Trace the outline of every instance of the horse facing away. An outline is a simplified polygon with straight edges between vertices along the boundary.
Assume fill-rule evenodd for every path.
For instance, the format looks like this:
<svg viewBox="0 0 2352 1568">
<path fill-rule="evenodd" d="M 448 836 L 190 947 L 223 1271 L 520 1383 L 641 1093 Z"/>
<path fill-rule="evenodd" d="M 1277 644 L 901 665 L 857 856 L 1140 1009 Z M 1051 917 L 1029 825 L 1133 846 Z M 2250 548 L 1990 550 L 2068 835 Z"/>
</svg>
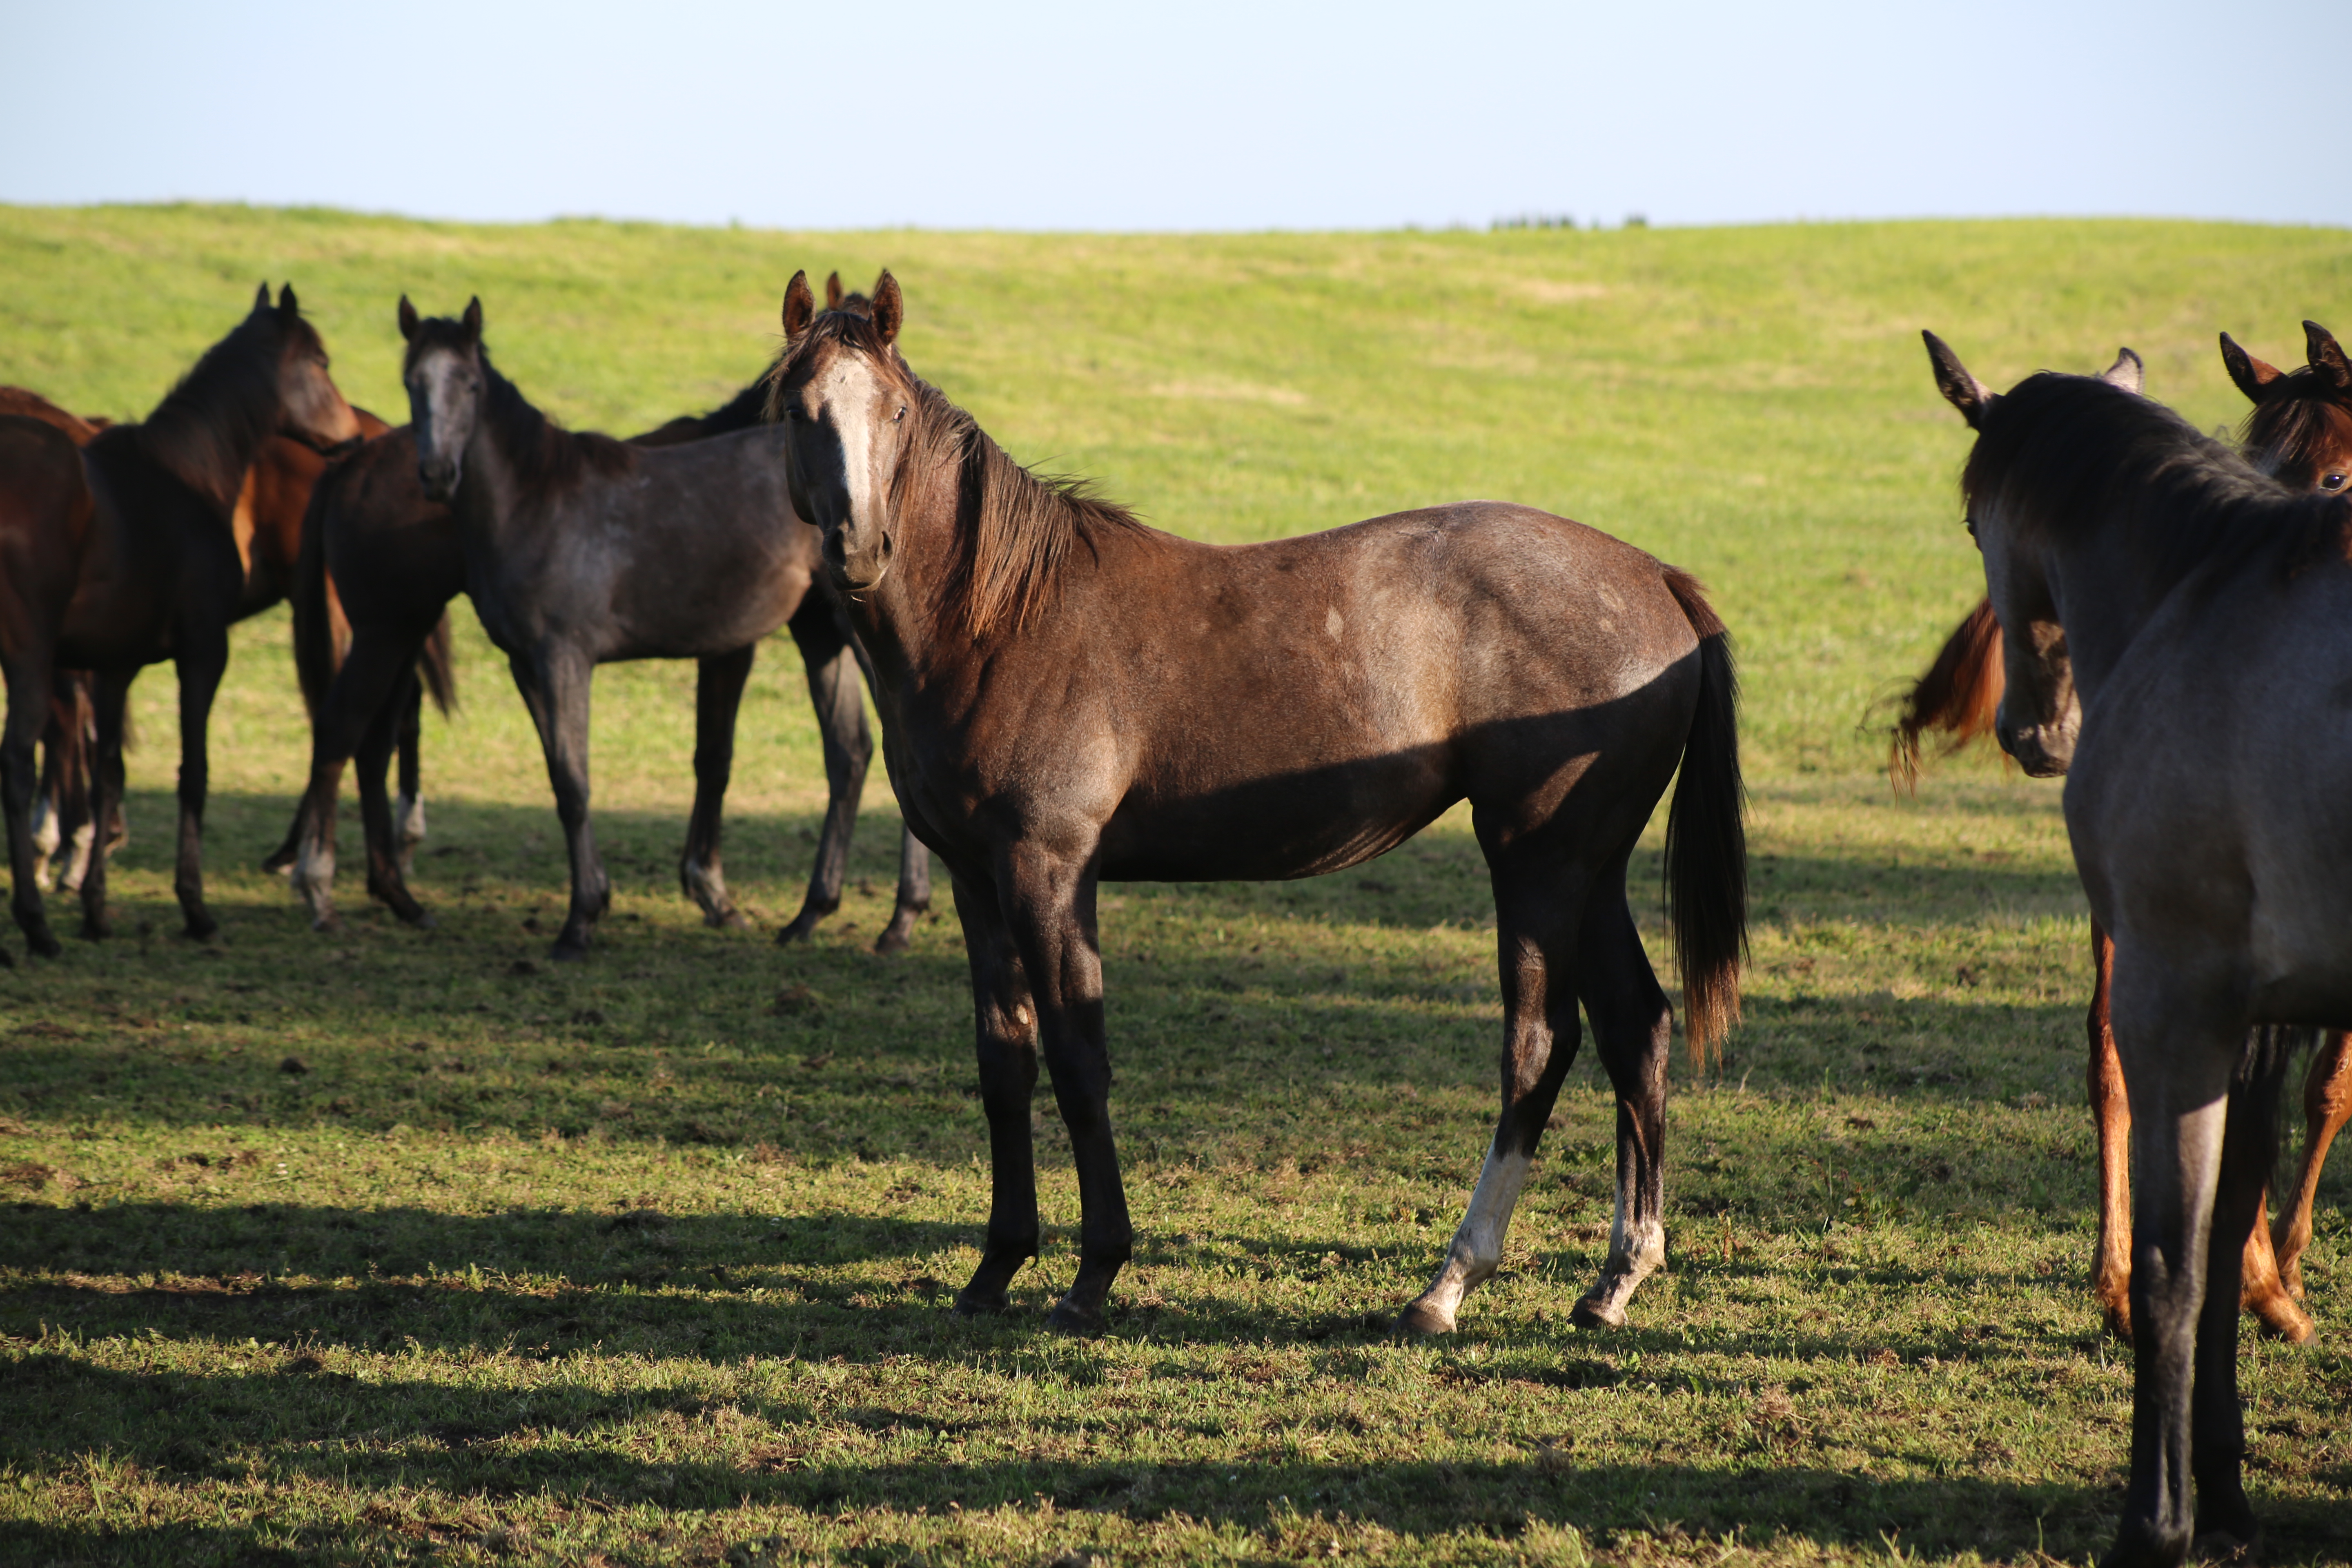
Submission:
<svg viewBox="0 0 2352 1568">
<path fill-rule="evenodd" d="M 1978 434 L 1961 487 L 2003 635 L 2005 686 L 1995 730 L 2003 748 L 2035 777 L 2065 773 L 2064 812 L 2091 909 L 2113 939 L 2112 1018 L 2133 1115 L 2135 1396 L 2131 1476 L 2112 1564 L 2179 1563 L 2196 1534 L 2252 1550 L 2260 1532 L 2241 1483 L 2244 1440 L 2236 1384 L 2238 1272 L 2274 1154 L 2285 1040 L 2300 1030 L 2352 1024 L 2352 798 L 2323 784 L 2352 773 L 2341 693 L 2352 688 L 2352 508 L 2339 498 L 2296 493 L 2122 384 L 2042 373 L 1996 396 L 1931 333 L 1926 338 L 1939 388 Z"/>
<path fill-rule="evenodd" d="M 106 428 L 78 453 L 85 500 L 6 510 L 0 525 L 0 662 L 5 665 L 10 717 L 0 742 L 0 796 L 5 796 L 16 919 L 36 953 L 58 953 L 33 872 L 29 815 L 33 739 L 47 713 L 54 670 L 68 667 L 94 670 L 98 754 L 93 820 L 108 822 L 121 796 L 122 717 L 130 685 L 143 666 L 172 658 L 179 674 L 182 743 L 175 888 L 189 935 L 205 939 L 218 928 L 202 898 L 201 832 L 207 778 L 206 723 L 226 663 L 229 626 L 242 613 L 247 582 L 230 520 L 247 472 L 272 435 L 286 434 L 328 449 L 356 442 L 361 426 L 329 375 L 326 352 L 288 286 L 273 306 L 265 287 L 247 318 L 203 357 L 144 422 Z M 81 888 L 86 936 L 106 935 L 105 859 L 94 856 Z M 20 446 L 0 466 L 0 493 L 53 471 L 51 460 Z"/>
<path fill-rule="evenodd" d="M 2294 489 L 2331 495 L 2344 491 L 2352 466 L 2352 366 L 2334 337 L 2316 322 L 2305 321 L 2307 366 L 2286 374 L 2249 354 L 2226 331 L 2220 336 L 2221 356 L 2233 382 L 2253 404 L 2238 437 L 2241 450 L 2253 465 Z M 2316 1331 L 2304 1307 L 2301 1255 L 2310 1242 L 2318 1181 L 2332 1142 L 2352 1115 L 2352 1035 L 2331 1033 L 2309 1067 L 2303 1091 L 2306 1134 L 2296 1175 L 2273 1226 L 2257 1223 L 2247 1238 L 2241 1271 L 2242 1305 L 2271 1332 L 2300 1344 Z M 2089 1099 L 2098 1133 L 2101 1217 L 2091 1283 L 2111 1333 L 2130 1340 L 2128 1142 L 2130 1113 L 2109 1019 L 2110 942 L 2095 920 L 2090 936 L 2095 988 L 2086 1018 Z M 1948 752 L 1990 731 L 2002 691 L 2000 627 L 1987 598 L 1964 619 L 1906 700 L 1892 738 L 1889 774 L 1900 787 L 1914 787 L 1927 731 L 1943 731 Z"/>
<path fill-rule="evenodd" d="M 717 868 L 718 819 L 730 764 L 736 711 L 760 637 L 787 624 L 801 648 L 824 732 L 832 801 L 807 902 L 780 940 L 801 938 L 837 905 L 848 840 L 870 751 L 845 619 L 818 583 L 815 533 L 793 514 L 784 484 L 781 435 L 756 419 L 731 433 L 630 443 L 557 428 L 491 366 L 482 347 L 479 300 L 458 321 L 420 320 L 404 298 L 401 306 L 416 472 L 425 499 L 448 503 L 464 564 L 465 584 L 490 637 L 505 652 L 541 732 L 572 866 L 572 902 L 553 955 L 581 957 L 610 893 L 587 819 L 586 731 L 589 677 L 596 663 L 635 658 L 697 658 L 703 666 L 698 699 L 697 810 L 681 879 L 717 924 L 733 913 Z M 910 837 L 902 864 L 898 909 L 877 947 L 894 952 L 929 900 L 928 862 Z"/>
<path fill-rule="evenodd" d="M 1680 763 L 1665 856 L 1690 1043 L 1700 1053 L 1737 1017 L 1746 861 L 1728 638 L 1691 578 L 1594 530 L 1524 507 L 1478 501 L 1391 516 L 1297 539 L 1221 549 L 1162 534 L 1078 488 L 1039 480 L 905 364 L 896 347 L 904 301 L 886 272 L 868 317 L 816 310 L 803 274 L 787 290 L 772 409 L 789 434 L 793 506 L 823 531 L 824 558 L 876 668 L 888 772 L 908 819 L 951 870 L 973 984 L 981 1094 L 990 1130 L 993 1194 L 982 1260 L 956 1303 L 961 1312 L 1004 1310 L 1007 1283 L 1039 1244 L 1030 1107 L 1041 1052 L 1072 1144 L 1083 1205 L 1080 1266 L 1049 1321 L 1067 1332 L 1096 1333 L 1133 1238 L 1110 1122 L 1096 889 L 1101 880 L 1276 879 L 1335 871 L 1390 850 L 1466 796 L 1496 888 L 1505 1030 L 1501 1112 L 1478 1185 L 1442 1268 L 1402 1320 L 1416 1331 L 1450 1331 L 1464 1293 L 1495 1272 L 1511 1213 L 1580 1037 L 1579 1001 L 1590 1014 L 1619 1105 L 1617 1205 L 1607 1263 L 1575 1308 L 1580 1322 L 1622 1323 L 1630 1294 L 1663 1258 L 1664 1110 L 1672 1011 L 1644 956 L 1623 888 L 1634 842 Z"/>
</svg>

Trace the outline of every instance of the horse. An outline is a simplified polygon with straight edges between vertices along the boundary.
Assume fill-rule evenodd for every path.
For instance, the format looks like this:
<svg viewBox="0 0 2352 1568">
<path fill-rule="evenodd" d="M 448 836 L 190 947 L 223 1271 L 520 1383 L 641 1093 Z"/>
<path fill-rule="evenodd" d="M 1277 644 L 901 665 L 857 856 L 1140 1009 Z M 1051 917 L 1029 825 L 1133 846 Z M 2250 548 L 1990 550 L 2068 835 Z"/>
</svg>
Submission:
<svg viewBox="0 0 2352 1568">
<path fill-rule="evenodd" d="M 2253 405 L 2239 434 L 2239 447 L 2254 465 L 2295 489 L 2328 494 L 2343 492 L 2352 464 L 2352 368 L 2334 337 L 2316 322 L 2305 321 L 2308 365 L 2286 374 L 2247 353 L 2227 332 L 2220 334 L 2221 357 L 2233 382 Z M 2273 1333 L 2296 1344 L 2308 1342 L 2316 1330 L 2305 1310 L 2300 1257 L 2309 1243 L 2318 1181 L 2332 1142 L 2352 1114 L 2352 1036 L 2331 1034 L 2311 1063 L 2305 1085 L 2305 1137 L 2297 1174 L 2273 1226 L 2256 1226 L 2247 1238 L 2242 1267 L 2242 1306 Z M 2110 942 L 2095 920 L 2091 933 L 2094 991 L 2087 1016 L 2089 1100 L 2098 1131 L 2101 1219 L 2091 1287 L 2111 1333 L 2130 1340 L 2128 1141 L 2130 1114 L 2109 1019 Z M 1927 732 L 1944 732 L 1947 752 L 1990 732 L 2002 689 L 2000 625 L 1987 598 L 1970 611 L 1906 698 L 1892 739 L 1888 773 L 1899 787 L 1914 787 Z"/>
<path fill-rule="evenodd" d="M 419 688 L 404 674 L 413 664 L 428 681 L 450 681 L 446 658 L 416 663 L 406 652 L 465 585 L 465 557 L 450 509 L 425 496 L 412 434 L 404 427 L 362 449 L 314 505 L 295 600 L 297 663 L 312 702 L 314 749 L 310 784 L 284 844 L 266 865 L 296 868 L 294 881 L 320 929 L 331 928 L 334 805 L 342 763 L 356 754 L 369 858 L 369 890 L 410 923 L 429 924 L 431 918 L 406 888 L 405 851 L 421 811 L 415 774 L 405 750 L 398 803 L 387 805 L 382 779 L 393 729 L 413 734 Z M 828 807 L 803 907 L 777 935 L 780 944 L 803 940 L 839 906 L 854 826 L 873 745 L 841 640 L 813 615 L 790 619 L 819 720 L 829 787 Z M 726 699 L 732 668 L 723 660 L 698 683 L 696 802 L 680 865 L 681 886 L 714 927 L 741 924 L 719 869 L 720 814 L 731 758 L 735 703 Z M 702 416 L 682 416 L 630 439 L 632 447 L 667 447 L 751 428 L 762 422 L 765 385 L 757 381 L 725 405 Z M 928 851 L 904 833 L 895 911 L 873 944 L 880 954 L 904 952 L 931 898 Z M 359 586 L 342 603 L 352 659 L 340 668 L 328 637 L 329 563 Z M 842 293 L 836 273 L 829 285 L 845 308 L 863 308 L 863 296 Z M 801 542 L 814 561 L 814 531 L 803 530 Z"/>
<path fill-rule="evenodd" d="M 596 664 L 634 658 L 694 658 L 702 663 L 698 696 L 698 803 L 682 879 L 715 924 L 735 920 L 717 864 L 719 807 L 730 769 L 735 713 L 760 638 L 787 624 L 802 650 L 826 739 L 833 801 L 808 902 L 779 940 L 797 940 L 835 906 L 866 755 L 870 755 L 845 621 L 820 583 L 814 533 L 794 516 L 785 492 L 780 433 L 764 425 L 671 444 L 633 444 L 561 429 L 492 367 L 482 344 L 480 301 L 470 301 L 462 320 L 421 319 L 404 297 L 400 308 L 416 471 L 425 499 L 448 506 L 463 562 L 466 587 L 492 641 L 507 653 L 518 687 L 540 730 L 572 867 L 572 901 L 551 952 L 560 961 L 585 956 L 592 926 L 609 902 L 609 882 L 595 851 L 588 816 L 587 726 L 590 674 Z M 910 924 L 928 897 L 928 866 L 911 845 L 893 925 Z"/>
<path fill-rule="evenodd" d="M 1083 1206 L 1079 1268 L 1047 1321 L 1064 1332 L 1097 1334 L 1133 1236 L 1111 1129 L 1096 891 L 1103 880 L 1280 879 L 1335 871 L 1390 850 L 1466 797 L 1496 889 L 1505 1028 L 1499 1118 L 1469 1210 L 1435 1279 L 1400 1319 L 1408 1331 L 1450 1331 L 1464 1295 L 1497 1268 L 1506 1230 L 1589 1011 L 1619 1103 L 1617 1205 L 1608 1260 L 1574 1310 L 1583 1324 L 1622 1324 L 1631 1294 L 1663 1258 L 1664 1106 L 1673 1011 L 1643 951 L 1623 888 L 1633 844 L 1680 765 L 1664 858 L 1690 1048 L 1699 1057 L 1737 1018 L 1747 888 L 1734 672 L 1727 635 L 1694 578 L 1593 529 L 1523 506 L 1475 501 L 1391 515 L 1297 539 L 1221 548 L 1160 532 L 1076 483 L 1040 479 L 908 366 L 896 346 L 905 301 L 885 272 L 867 316 L 816 309 L 803 273 L 787 288 L 771 409 L 786 432 L 793 507 L 822 530 L 824 559 L 875 668 L 889 775 L 909 822 L 950 869 L 969 959 L 993 1190 L 982 1259 L 955 1304 L 965 1314 L 1007 1310 L 1006 1286 L 1039 1243 L 1030 1111 L 1041 1052 L 1073 1148 Z"/>
<path fill-rule="evenodd" d="M 2340 693 L 2352 689 L 2352 509 L 2339 497 L 2296 491 L 2138 393 L 2136 358 L 2099 378 L 2041 373 L 1996 395 L 1932 332 L 1925 335 L 1937 386 L 1977 434 L 1960 487 L 2002 632 L 2005 686 L 1994 732 L 2030 776 L 2066 775 L 2063 804 L 2075 861 L 2095 915 L 2114 941 L 2111 1016 L 2133 1115 L 2135 1400 L 2130 1480 L 2111 1564 L 2178 1563 L 2196 1533 L 2251 1552 L 2260 1532 L 2242 1484 L 2244 1436 L 2235 1383 L 2241 1239 L 2257 1222 L 2277 1138 L 2277 1108 L 2291 1043 L 2311 1030 L 2352 1026 L 2352 802 L 2321 784 L 2352 770 Z"/>
<path fill-rule="evenodd" d="M 77 451 L 62 432 L 38 426 L 78 458 L 86 500 L 11 511 L 0 527 L 0 576 L 9 586 L 0 601 L 0 660 L 6 668 L 9 717 L 0 745 L 0 784 L 9 829 L 14 914 L 34 952 L 58 954 L 33 871 L 29 818 L 32 738 L 46 717 L 56 668 L 92 669 L 98 748 L 93 820 L 107 822 L 121 795 L 122 717 L 130 685 L 142 667 L 170 658 L 179 673 L 182 741 L 175 889 L 188 935 L 205 940 L 218 930 L 202 895 L 201 834 L 207 780 L 206 721 L 227 659 L 229 626 L 243 610 L 247 578 L 230 522 L 246 474 L 272 434 L 287 434 L 330 451 L 356 442 L 362 426 L 330 378 L 326 351 L 288 285 L 274 306 L 263 288 L 247 317 L 204 355 L 144 422 L 110 426 Z M 105 858 L 94 855 L 81 889 L 86 937 L 107 935 Z M 33 466 L 24 473 L 0 464 L 0 492 L 55 472 L 53 460 L 20 446 L 11 456 Z"/>
</svg>

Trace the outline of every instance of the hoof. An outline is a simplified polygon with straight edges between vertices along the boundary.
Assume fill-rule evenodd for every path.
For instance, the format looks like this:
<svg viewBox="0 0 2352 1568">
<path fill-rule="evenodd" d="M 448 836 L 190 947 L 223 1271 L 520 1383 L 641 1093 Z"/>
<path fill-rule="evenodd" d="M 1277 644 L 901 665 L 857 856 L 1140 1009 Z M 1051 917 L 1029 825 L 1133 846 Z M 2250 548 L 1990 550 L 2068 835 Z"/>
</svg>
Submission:
<svg viewBox="0 0 2352 1568">
<path fill-rule="evenodd" d="M 1571 1322 L 1578 1327 L 1595 1330 L 1622 1328 L 1629 1321 L 1623 1308 L 1596 1295 L 1588 1295 L 1577 1300 L 1571 1310 Z"/>
<path fill-rule="evenodd" d="M 104 918 L 91 918 L 86 916 L 80 929 L 80 935 L 84 941 L 96 942 L 109 940 L 112 934 L 110 920 Z"/>
<path fill-rule="evenodd" d="M 589 947 L 585 942 L 573 942 L 560 940 L 550 948 L 547 955 L 551 962 L 564 963 L 584 963 L 589 955 Z"/>
<path fill-rule="evenodd" d="M 708 928 L 730 931 L 741 931 L 749 928 L 750 923 L 739 910 L 731 905 L 722 910 L 715 911 L 705 910 L 704 923 Z"/>
<path fill-rule="evenodd" d="M 1105 1331 L 1104 1315 L 1101 1311 L 1075 1304 L 1066 1295 L 1048 1314 L 1045 1326 L 1052 1331 L 1076 1338 L 1099 1338 Z"/>
<path fill-rule="evenodd" d="M 297 858 L 296 854 L 289 848 L 282 847 L 265 858 L 260 863 L 260 868 L 264 873 L 276 875 L 288 873 L 292 869 Z"/>
<path fill-rule="evenodd" d="M 1456 1330 L 1455 1319 L 1425 1300 L 1417 1300 L 1406 1307 L 1394 1321 L 1397 1331 L 1402 1334 L 1420 1336 L 1449 1334 Z"/>
<path fill-rule="evenodd" d="M 0 946 L 0 969 L 13 969 L 16 965 L 16 960 L 5 946 Z"/>
<path fill-rule="evenodd" d="M 412 914 L 401 916 L 403 921 L 413 929 L 423 931 L 437 930 L 438 921 L 429 910 L 420 907 Z"/>
<path fill-rule="evenodd" d="M 2128 1346 L 2133 1342 L 2133 1329 L 2128 1302 L 2116 1303 L 2112 1302 L 2105 1305 L 2103 1313 L 2105 1332 L 2117 1342 Z"/>
<path fill-rule="evenodd" d="M 790 946 L 797 942 L 810 940 L 821 917 L 812 917 L 804 914 L 798 917 L 779 931 L 776 937 L 776 946 Z"/>
<path fill-rule="evenodd" d="M 1003 1316 L 1011 1310 L 1009 1299 L 1002 1290 L 985 1291 L 968 1287 L 959 1294 L 950 1309 L 953 1315 L 963 1318 L 974 1318 L 985 1316 Z"/>
<path fill-rule="evenodd" d="M 344 925 L 340 916 L 331 910 L 313 917 L 310 927 L 312 932 L 329 935 L 341 935 L 344 931 Z"/>
<path fill-rule="evenodd" d="M 873 949 L 877 955 L 893 956 L 907 952 L 911 945 L 910 926 L 903 927 L 895 921 L 876 939 Z"/>
<path fill-rule="evenodd" d="M 44 923 L 26 938 L 28 950 L 34 956 L 55 959 L 62 955 L 63 945 Z"/>
<path fill-rule="evenodd" d="M 211 942 L 218 936 L 220 929 L 217 921 L 209 915 L 190 918 L 184 927 L 184 935 L 189 940 L 199 942 Z"/>
<path fill-rule="evenodd" d="M 2315 1324 L 2308 1316 L 2280 1300 L 2257 1304 L 2253 1309 L 2262 1333 L 2296 1346 L 2308 1344 L 2315 1336 Z"/>
</svg>

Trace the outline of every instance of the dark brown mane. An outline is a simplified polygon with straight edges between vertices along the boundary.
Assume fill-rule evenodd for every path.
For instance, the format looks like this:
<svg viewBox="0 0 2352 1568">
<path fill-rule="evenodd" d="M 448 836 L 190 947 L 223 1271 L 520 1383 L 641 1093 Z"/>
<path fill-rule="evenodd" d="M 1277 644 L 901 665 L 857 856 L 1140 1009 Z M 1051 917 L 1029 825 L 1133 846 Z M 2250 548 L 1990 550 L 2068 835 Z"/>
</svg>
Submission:
<svg viewBox="0 0 2352 1568">
<path fill-rule="evenodd" d="M 233 331 L 208 350 L 136 429 L 136 439 L 150 456 L 184 483 L 215 501 L 225 511 L 233 506 L 253 457 L 283 423 L 279 371 L 288 352 L 320 351 L 320 340 L 308 321 L 273 307 L 254 310 Z"/>
<path fill-rule="evenodd" d="M 2240 446 L 2261 471 L 2294 488 L 2305 489 L 2317 479 L 2317 466 L 2328 458 L 2352 452 L 2352 403 L 2332 379 L 2307 365 L 2272 381 L 2263 397 L 2249 413 L 2240 431 Z"/>
<path fill-rule="evenodd" d="M 871 357 L 909 393 L 909 419 L 890 494 L 894 511 L 932 500 L 953 508 L 958 533 L 956 563 L 944 592 L 959 605 L 965 629 L 976 638 L 1002 627 L 1017 633 L 1028 626 L 1050 601 L 1071 548 L 1111 531 L 1142 530 L 1145 526 L 1129 509 L 1092 494 L 1086 480 L 1037 474 L 1014 460 L 964 411 L 911 372 L 869 316 L 843 310 L 821 313 L 771 373 L 770 418 L 778 416 L 784 380 L 819 343 L 831 343 Z M 934 488 L 953 485 L 950 494 L 936 495 Z"/>
<path fill-rule="evenodd" d="M 591 473 L 613 477 L 631 471 L 636 462 L 636 449 L 606 435 L 568 430 L 539 410 L 493 364 L 486 345 L 469 338 L 461 323 L 445 317 L 420 321 L 404 358 L 404 376 L 422 354 L 435 348 L 475 354 L 484 375 L 479 417 L 522 486 L 536 494 L 560 493 Z"/>
<path fill-rule="evenodd" d="M 1991 406 L 1961 479 L 1971 519 L 1988 505 L 1998 507 L 2053 537 L 2065 537 L 2100 520 L 2126 520 L 2150 549 L 2150 565 L 2168 582 L 2203 568 L 2225 568 L 2269 556 L 2282 571 L 2294 571 L 2335 542 L 2344 515 L 2337 498 L 2297 493 L 2254 468 L 2228 445 L 2203 434 L 2169 408 L 2100 379 L 2043 372 L 2027 379 Z"/>
</svg>

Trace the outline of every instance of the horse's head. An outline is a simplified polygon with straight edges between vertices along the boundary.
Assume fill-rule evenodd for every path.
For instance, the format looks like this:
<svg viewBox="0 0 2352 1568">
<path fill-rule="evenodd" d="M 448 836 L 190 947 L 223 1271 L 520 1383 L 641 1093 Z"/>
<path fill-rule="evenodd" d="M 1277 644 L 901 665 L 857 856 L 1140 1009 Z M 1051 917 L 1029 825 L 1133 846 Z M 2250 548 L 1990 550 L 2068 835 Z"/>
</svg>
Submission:
<svg viewBox="0 0 2352 1568">
<path fill-rule="evenodd" d="M 2081 709 L 2050 574 L 2045 539 L 2031 519 L 2013 514 L 1989 458 L 2001 447 L 2001 398 L 1970 374 L 1949 347 L 1930 331 L 1924 336 L 1938 388 L 1979 437 L 1962 481 L 1969 530 L 1983 557 L 1989 595 L 2002 629 L 2004 688 L 1993 727 L 1999 742 L 2029 775 L 2046 778 L 2067 772 L 2081 723 Z M 2142 391 L 2142 367 L 2138 355 L 2125 348 L 2100 379 L 2136 395 Z"/>
<path fill-rule="evenodd" d="M 400 329 L 406 342 L 402 376 L 408 394 L 420 480 L 428 499 L 446 505 L 453 499 L 461 481 L 464 457 L 480 416 L 486 377 L 480 352 L 483 312 L 478 297 L 470 300 L 462 319 L 422 319 L 404 294 L 398 307 Z"/>
<path fill-rule="evenodd" d="M 274 306 L 265 282 L 257 293 L 253 315 L 270 317 L 280 340 L 277 371 L 281 433 L 331 456 L 354 447 L 365 437 L 360 421 L 330 376 L 330 360 L 317 329 L 302 316 L 291 284 L 284 285 Z"/>
<path fill-rule="evenodd" d="M 2250 460 L 2275 479 L 2296 489 L 2337 495 L 2352 485 L 2352 364 L 2333 335 L 2316 322 L 2305 321 L 2307 365 L 2287 373 L 2252 356 L 2225 332 L 2220 335 L 2221 356 L 2232 381 L 2254 405 L 2242 434 L 2241 445 Z"/>
<path fill-rule="evenodd" d="M 823 555 L 836 584 L 851 591 L 871 590 L 888 574 L 897 546 L 890 495 L 909 434 L 908 416 L 917 401 L 917 389 L 895 346 L 904 306 L 897 282 L 887 270 L 880 277 L 866 312 L 836 295 L 837 282 L 828 281 L 834 307 L 819 314 L 804 271 L 794 274 L 782 306 L 786 344 L 772 376 L 768 415 L 786 426 L 790 494 L 794 509 L 823 533 Z"/>
</svg>

